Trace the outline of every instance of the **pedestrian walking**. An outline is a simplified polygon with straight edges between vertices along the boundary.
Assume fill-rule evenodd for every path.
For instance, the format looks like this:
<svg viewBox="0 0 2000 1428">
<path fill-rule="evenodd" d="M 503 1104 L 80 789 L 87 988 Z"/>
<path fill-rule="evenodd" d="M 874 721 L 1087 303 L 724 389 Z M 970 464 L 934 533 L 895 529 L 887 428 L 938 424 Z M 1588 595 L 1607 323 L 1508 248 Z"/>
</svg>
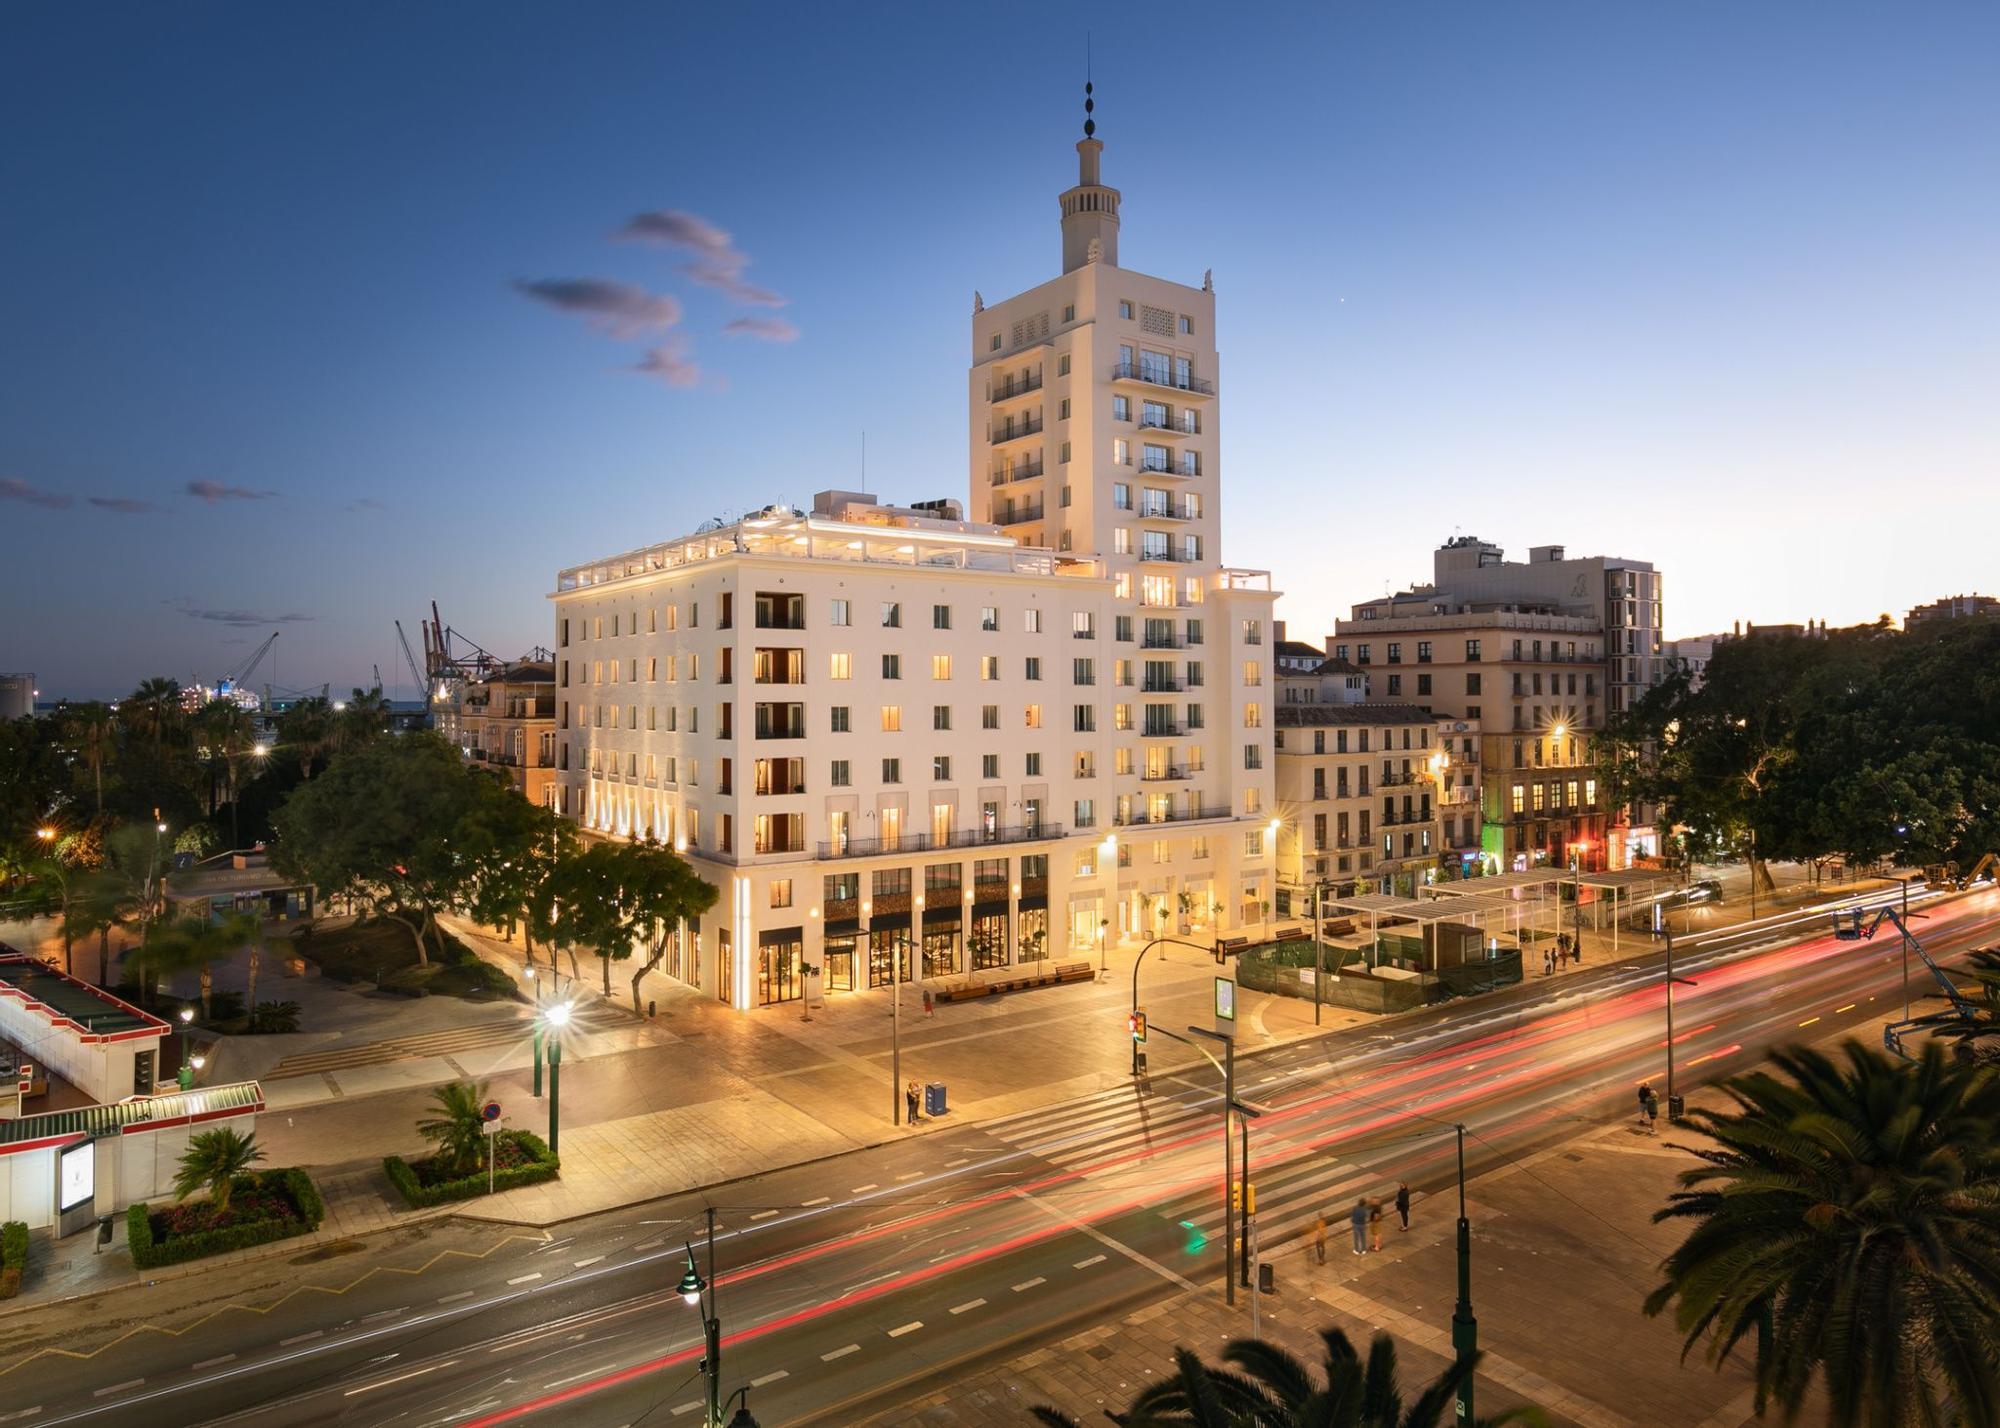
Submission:
<svg viewBox="0 0 2000 1428">
<path fill-rule="evenodd" d="M 1383 1201 L 1371 1201 L 1368 1225 L 1371 1251 L 1379 1251 L 1381 1247 L 1382 1224 L 1384 1219 Z"/>
<path fill-rule="evenodd" d="M 1638 1088 L 1637 1094 L 1639 1119 L 1642 1126 L 1645 1124 L 1647 1103 L 1654 1095 L 1650 1082 L 1642 1082 Z"/>
<path fill-rule="evenodd" d="M 1657 1135 L 1657 1120 L 1659 1108 L 1659 1098 L 1649 1087 L 1644 1106 L 1648 1134 Z"/>
<path fill-rule="evenodd" d="M 1353 1252 L 1357 1256 L 1367 1253 L 1367 1238 L 1370 1209 L 1369 1204 L 1365 1197 L 1359 1197 L 1349 1214 L 1352 1234 Z"/>
<path fill-rule="evenodd" d="M 922 997 L 923 1013 L 926 1018 L 930 1018 L 933 1014 L 934 1000 L 932 990 L 927 986 L 923 991 Z"/>
<path fill-rule="evenodd" d="M 1312 1242 L 1318 1263 L 1325 1264 L 1327 1254 L 1327 1225 L 1326 1218 L 1323 1214 L 1315 1218 L 1312 1233 Z"/>
<path fill-rule="evenodd" d="M 905 1093 L 909 1124 L 915 1125 L 920 1119 L 920 1094 L 918 1081 L 912 1080 L 907 1085 Z"/>
<path fill-rule="evenodd" d="M 1544 953 L 1544 975 L 1548 976 L 1553 974 L 1555 964 L 1553 951 L 1545 948 Z"/>
<path fill-rule="evenodd" d="M 1395 1208 L 1400 1218 L 1400 1231 L 1407 1231 L 1410 1223 L 1411 1194 L 1406 1181 L 1399 1181 L 1394 1201 Z"/>
</svg>

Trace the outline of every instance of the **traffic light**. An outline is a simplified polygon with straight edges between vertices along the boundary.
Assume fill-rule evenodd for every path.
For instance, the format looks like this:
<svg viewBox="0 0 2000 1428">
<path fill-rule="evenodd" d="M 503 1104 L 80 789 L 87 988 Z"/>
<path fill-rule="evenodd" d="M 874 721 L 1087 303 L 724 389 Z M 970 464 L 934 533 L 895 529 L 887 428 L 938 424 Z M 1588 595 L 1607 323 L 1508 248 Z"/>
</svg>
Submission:
<svg viewBox="0 0 2000 1428">
<path fill-rule="evenodd" d="M 1254 1216 L 1256 1212 L 1256 1192 L 1254 1183 L 1232 1181 L 1230 1189 L 1230 1209 Z"/>
<path fill-rule="evenodd" d="M 1128 1030 L 1132 1038 L 1136 1043 L 1143 1044 L 1147 1041 L 1147 1014 L 1142 1010 L 1135 1010 L 1128 1014 Z"/>
</svg>

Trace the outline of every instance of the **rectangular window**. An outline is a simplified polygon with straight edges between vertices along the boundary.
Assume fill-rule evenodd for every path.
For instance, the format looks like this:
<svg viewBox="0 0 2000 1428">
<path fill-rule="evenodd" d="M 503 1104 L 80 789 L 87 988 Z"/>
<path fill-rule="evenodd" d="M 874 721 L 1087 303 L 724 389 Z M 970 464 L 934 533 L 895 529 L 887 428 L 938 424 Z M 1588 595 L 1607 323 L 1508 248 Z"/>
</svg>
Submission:
<svg viewBox="0 0 2000 1428">
<path fill-rule="evenodd" d="M 832 733 L 845 733 L 850 731 L 850 710 L 848 706 L 833 706 L 830 711 L 831 718 L 830 727 Z"/>
<path fill-rule="evenodd" d="M 1068 353 L 1058 355 L 1058 376 L 1066 376 L 1070 374 L 1070 357 Z M 1074 307 L 1066 309 L 1065 321 L 1073 320 Z"/>
<path fill-rule="evenodd" d="M 1114 395 L 1112 399 L 1112 419 L 1121 422 L 1129 422 L 1131 418 L 1130 411 L 1129 398 L 1123 395 Z"/>
<path fill-rule="evenodd" d="M 849 600 L 836 598 L 830 602 L 830 624 L 839 628 L 851 625 L 851 608 Z"/>
<path fill-rule="evenodd" d="M 981 718 L 981 729 L 986 730 L 998 730 L 1000 726 L 1000 706 L 994 704 L 982 705 Z"/>
<path fill-rule="evenodd" d="M 980 627 L 983 632 L 997 632 L 999 627 L 997 607 L 982 607 Z"/>
<path fill-rule="evenodd" d="M 900 706 L 881 706 L 880 716 L 882 732 L 899 732 L 901 728 L 900 715 Z"/>
<path fill-rule="evenodd" d="M 847 653 L 831 653 L 830 658 L 830 678 L 834 680 L 847 680 L 851 678 L 851 655 Z"/>
<path fill-rule="evenodd" d="M 1029 608 L 1024 611 L 1024 632 L 1031 634 L 1038 634 L 1042 632 L 1042 612 L 1037 608 Z"/>
<path fill-rule="evenodd" d="M 933 604 L 933 629 L 947 630 L 951 628 L 951 609 L 949 605 L 939 604 Z"/>
<path fill-rule="evenodd" d="M 1039 657 L 1025 657 L 1024 676 L 1029 681 L 1039 681 L 1041 677 L 1041 661 Z"/>
<path fill-rule="evenodd" d="M 948 731 L 952 726 L 950 705 L 934 705 L 933 710 L 933 730 Z"/>
<path fill-rule="evenodd" d="M 1042 755 L 1038 752 L 1030 752 L 1025 755 L 1024 773 L 1027 778 L 1039 778 L 1042 773 Z"/>
<path fill-rule="evenodd" d="M 793 905 L 793 887 L 791 879 L 776 879 L 770 886 L 770 906 L 775 909 L 788 908 Z"/>
<path fill-rule="evenodd" d="M 997 680 L 1000 676 L 999 668 L 1000 660 L 998 656 L 981 656 L 979 665 L 980 671 L 980 680 L 985 681 Z"/>
<path fill-rule="evenodd" d="M 1025 727 L 1032 728 L 1042 728 L 1042 714 L 1041 707 L 1037 704 L 1032 704 L 1025 707 L 1024 716 Z"/>
<path fill-rule="evenodd" d="M 939 756 L 933 757 L 933 772 L 932 777 L 934 783 L 942 783 L 949 782 L 951 777 L 949 756 Z"/>
<path fill-rule="evenodd" d="M 1120 318 L 1128 321 L 1132 319 L 1134 315 L 1133 303 L 1128 300 L 1120 300 L 1118 304 L 1118 314 Z"/>
<path fill-rule="evenodd" d="M 844 760 L 833 760 L 830 765 L 829 782 L 831 786 L 840 787 L 846 787 L 851 785 L 850 766 L 850 761 Z"/>
<path fill-rule="evenodd" d="M 1087 657 L 1073 658 L 1073 685 L 1094 685 L 1094 660 Z"/>
<path fill-rule="evenodd" d="M 900 602 L 883 602 L 881 606 L 881 626 L 889 628 L 901 628 Z"/>
<path fill-rule="evenodd" d="M 999 778 L 999 756 L 995 754 L 983 754 L 981 758 L 981 777 L 989 780 Z"/>
<path fill-rule="evenodd" d="M 900 760 L 896 758 L 884 758 L 882 762 L 881 782 L 885 784 L 896 784 L 900 782 Z"/>
<path fill-rule="evenodd" d="M 900 679 L 900 655 L 892 653 L 886 653 L 881 656 L 881 677 L 885 680 L 895 680 Z"/>
<path fill-rule="evenodd" d="M 947 654 L 937 654 L 932 656 L 932 679 L 937 680 L 949 680 L 951 676 L 951 656 Z"/>
<path fill-rule="evenodd" d="M 1077 611 L 1072 614 L 1073 637 L 1080 639 L 1094 639 L 1095 635 L 1094 613 L 1087 611 Z"/>
<path fill-rule="evenodd" d="M 1095 707 L 1087 704 L 1073 706 L 1073 731 L 1082 733 L 1095 731 Z"/>
</svg>

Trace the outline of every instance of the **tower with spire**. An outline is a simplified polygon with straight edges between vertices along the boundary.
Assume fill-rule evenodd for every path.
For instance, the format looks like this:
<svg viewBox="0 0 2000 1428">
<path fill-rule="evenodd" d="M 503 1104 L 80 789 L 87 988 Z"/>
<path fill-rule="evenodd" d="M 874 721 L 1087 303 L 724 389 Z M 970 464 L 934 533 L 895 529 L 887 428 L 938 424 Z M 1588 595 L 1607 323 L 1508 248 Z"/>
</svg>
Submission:
<svg viewBox="0 0 2000 1428">
<path fill-rule="evenodd" d="M 1058 570 L 1106 582 L 1111 629 L 1079 634 L 1076 652 L 1112 703 L 1112 740 L 1097 756 L 1078 750 L 1077 765 L 1096 769 L 1090 800 L 1110 824 L 1145 840 L 1155 888 L 1121 888 L 1114 937 L 1167 887 L 1204 908 L 1220 901 L 1232 915 L 1271 897 L 1269 860 L 1252 853 L 1273 814 L 1272 761 L 1245 751 L 1270 744 L 1272 604 L 1268 576 L 1225 570 L 1220 561 L 1221 429 L 1214 292 L 1205 274 L 1186 284 L 1120 267 L 1121 193 L 1104 182 L 1093 85 L 1087 82 L 1076 184 L 1060 194 L 1061 274 L 1008 299 L 975 307 L 968 383 L 970 516 L 994 522 L 1023 543 L 1052 549 Z"/>
</svg>

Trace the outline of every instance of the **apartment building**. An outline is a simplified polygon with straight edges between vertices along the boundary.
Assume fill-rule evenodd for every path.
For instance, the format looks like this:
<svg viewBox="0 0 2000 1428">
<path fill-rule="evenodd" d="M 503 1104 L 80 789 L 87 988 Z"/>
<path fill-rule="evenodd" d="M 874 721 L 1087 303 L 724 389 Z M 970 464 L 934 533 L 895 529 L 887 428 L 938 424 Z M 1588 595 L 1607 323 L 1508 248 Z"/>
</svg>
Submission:
<svg viewBox="0 0 2000 1428">
<path fill-rule="evenodd" d="M 1504 871 L 1577 859 L 1588 869 L 1623 866 L 1628 849 L 1613 838 L 1613 819 L 1601 798 L 1591 758 L 1590 735 L 1603 724 L 1605 691 L 1604 634 L 1595 619 L 1521 607 L 1463 608 L 1434 603 L 1434 609 L 1403 608 L 1340 621 L 1329 641 L 1331 656 L 1365 671 L 1371 697 L 1420 702 L 1438 718 L 1477 727 L 1458 737 L 1474 738 L 1483 816 L 1482 850 Z"/>
<path fill-rule="evenodd" d="M 599 836 L 660 838 L 724 892 L 706 926 L 685 929 L 663 969 L 740 1008 L 883 985 L 999 972 L 1022 963 L 1094 956 L 1110 941 L 1168 931 L 1204 936 L 1259 922 L 1273 892 L 1272 602 L 1269 574 L 1221 566 L 1216 541 L 1220 481 L 1212 291 L 1117 269 L 1118 194 L 1097 181 L 1101 143 L 1088 133 L 1079 146 L 1079 184 L 1062 196 L 1063 276 L 998 305 L 975 302 L 971 337 L 969 495 L 895 507 L 863 492 L 820 492 L 809 511 L 774 506 L 718 528 L 561 571 L 555 590 L 558 808 Z"/>
<path fill-rule="evenodd" d="M 458 748 L 465 759 L 501 775 L 522 795 L 537 805 L 555 805 L 556 725 L 555 668 L 553 661 L 521 660 L 503 664 L 493 676 L 457 683 L 452 700 L 437 711 L 437 731 Z"/>
<path fill-rule="evenodd" d="M 1320 881 L 1410 894 L 1425 881 L 1466 876 L 1481 858 L 1478 725 L 1470 719 L 1437 717 L 1431 709 L 1411 703 L 1370 701 L 1359 667 L 1329 658 L 1314 673 L 1281 677 L 1274 754 L 1277 767 L 1279 912 L 1290 911 L 1289 891 Z"/>
<path fill-rule="evenodd" d="M 2000 598 L 1975 593 L 1940 598 L 1926 605 L 1915 607 L 1908 611 L 1905 622 L 1905 629 L 1914 628 L 1944 620 L 2000 616 Z"/>
</svg>

